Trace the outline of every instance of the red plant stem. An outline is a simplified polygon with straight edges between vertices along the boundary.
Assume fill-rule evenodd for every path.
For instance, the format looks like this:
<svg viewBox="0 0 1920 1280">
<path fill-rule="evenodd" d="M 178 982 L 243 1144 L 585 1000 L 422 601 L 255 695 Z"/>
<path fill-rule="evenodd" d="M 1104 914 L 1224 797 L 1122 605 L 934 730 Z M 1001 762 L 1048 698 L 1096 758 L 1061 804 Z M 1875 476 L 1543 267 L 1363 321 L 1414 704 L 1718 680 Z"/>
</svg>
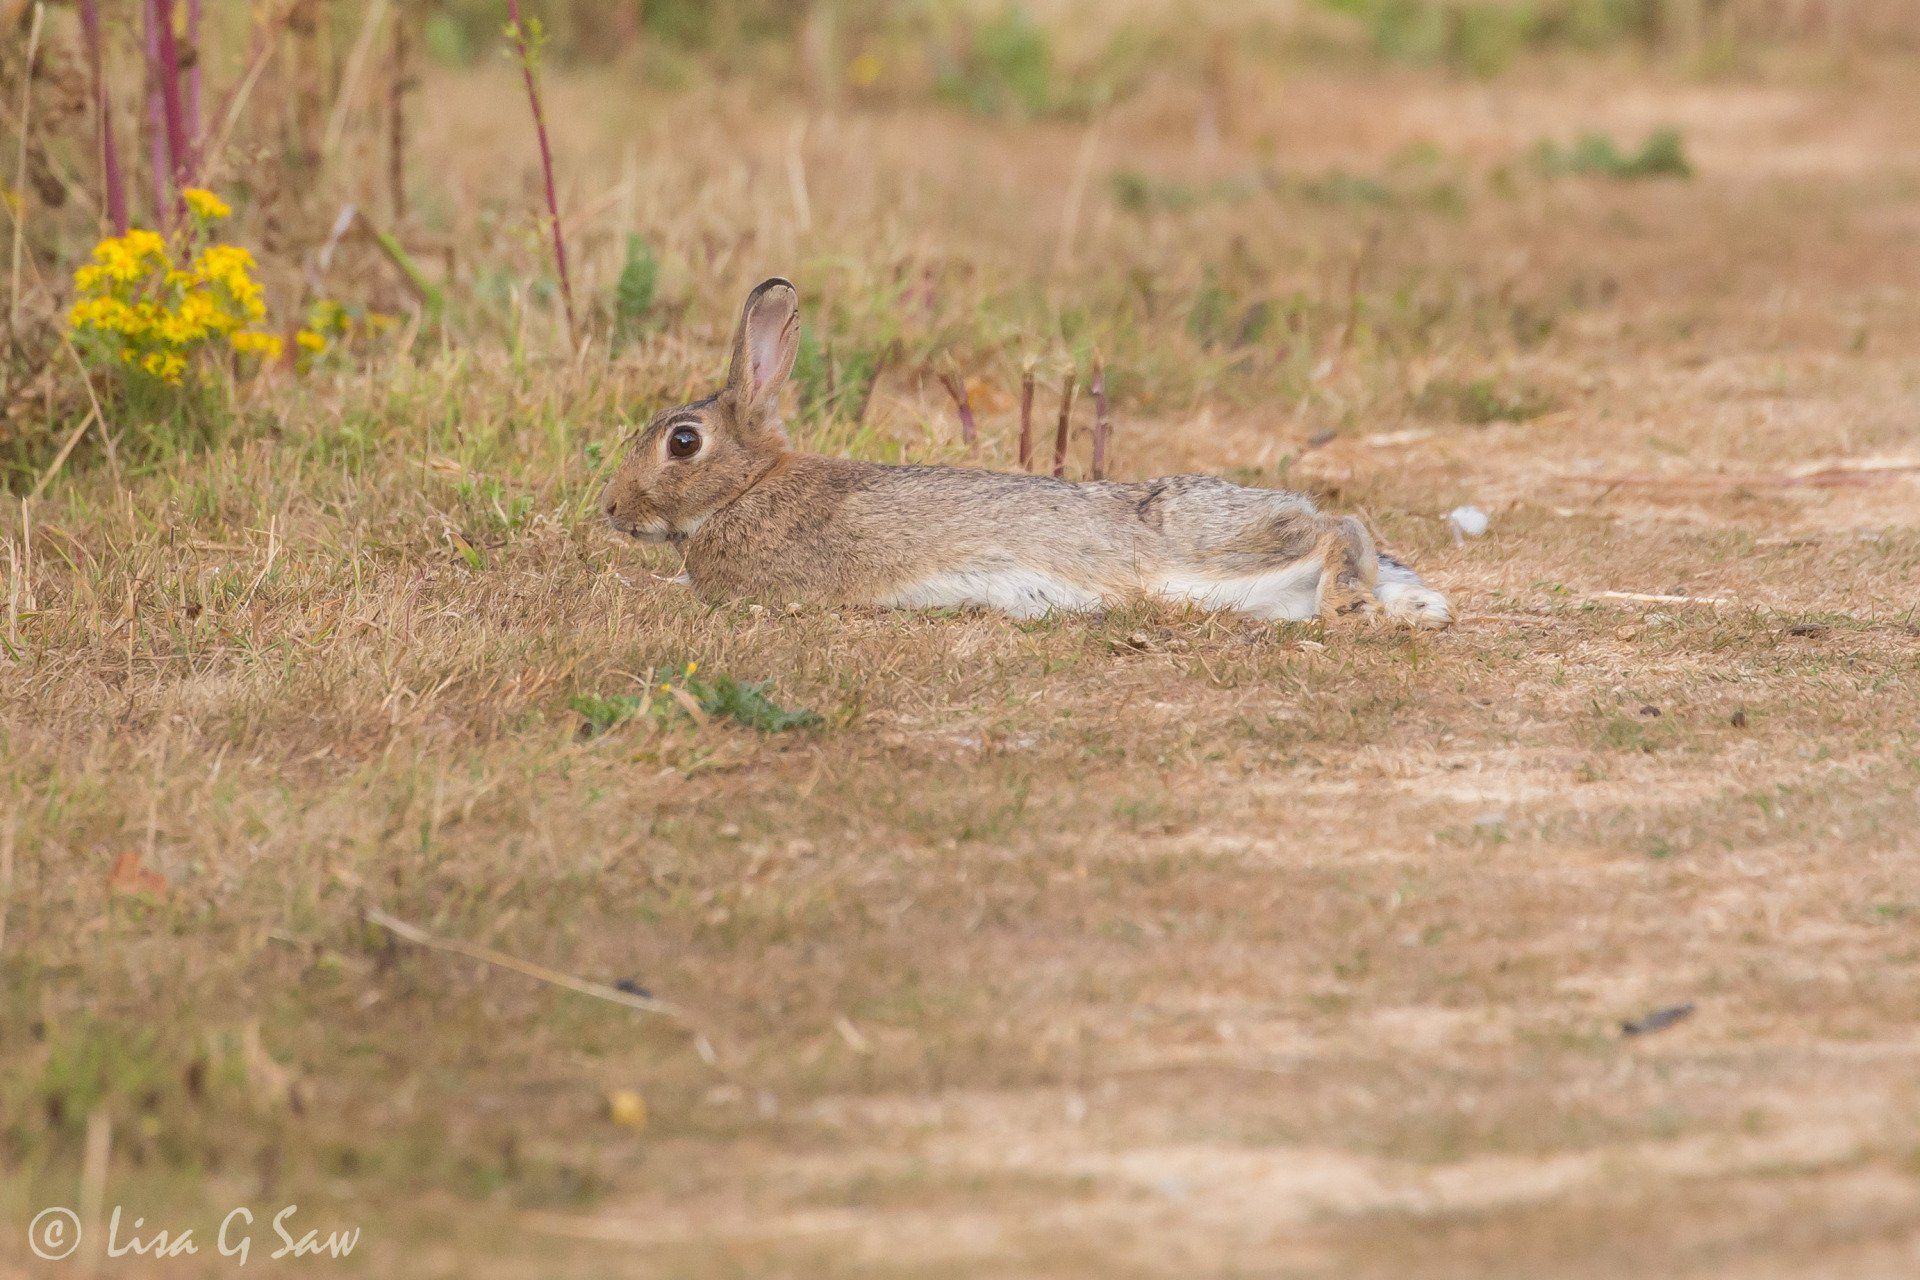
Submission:
<svg viewBox="0 0 1920 1280">
<path fill-rule="evenodd" d="M 938 375 L 955 402 L 961 423 L 963 442 L 971 449 L 977 447 L 977 426 L 964 380 L 952 373 L 943 372 Z"/>
<path fill-rule="evenodd" d="M 186 17 L 186 38 L 191 61 L 188 67 L 185 108 L 185 133 L 189 149 L 188 177 L 190 181 L 198 178 L 198 163 L 204 143 L 202 127 L 202 72 L 203 52 L 200 41 L 203 0 L 187 0 Z"/>
<path fill-rule="evenodd" d="M 104 56 L 100 26 L 98 0 L 78 0 L 98 124 L 105 203 L 109 221 L 116 236 L 124 236 L 129 228 L 127 200 L 124 176 L 120 163 L 104 69 Z"/>
<path fill-rule="evenodd" d="M 526 29 L 522 22 L 518 0 L 508 0 L 512 37 L 519 54 L 539 146 L 557 270 L 570 339 L 575 330 L 575 313 L 567 260 L 554 180 L 550 146 L 537 84 L 534 52 L 529 43 Z"/>
<path fill-rule="evenodd" d="M 167 155 L 162 99 L 158 26 L 158 0 L 142 0 L 141 7 L 144 17 L 144 39 L 146 94 L 146 122 L 150 178 L 153 191 L 154 226 L 159 227 L 167 224 L 173 204 L 168 195 L 171 173 Z"/>
<path fill-rule="evenodd" d="M 180 79 L 179 55 L 172 24 L 172 0 L 149 0 L 155 25 L 161 99 L 165 123 L 166 140 L 170 169 L 176 200 L 180 189 L 187 184 L 191 170 L 191 156 L 186 134 Z M 171 207 L 165 216 L 172 218 Z"/>
<path fill-rule="evenodd" d="M 1033 441 L 1032 414 L 1035 388 L 1033 367 L 1029 364 L 1023 368 L 1021 385 L 1020 424 L 1018 443 L 1018 460 L 1023 473 L 1032 471 Z"/>
<path fill-rule="evenodd" d="M 1094 480 L 1104 480 L 1106 476 L 1107 455 L 1111 425 L 1102 364 L 1095 363 L 1090 388 L 1095 407 L 1095 418 L 1092 449 L 1091 475 Z"/>
<path fill-rule="evenodd" d="M 1071 418 L 1076 386 L 1076 373 L 1070 370 L 1063 389 L 1057 426 L 1052 473 L 1055 478 L 1064 478 Z"/>
</svg>

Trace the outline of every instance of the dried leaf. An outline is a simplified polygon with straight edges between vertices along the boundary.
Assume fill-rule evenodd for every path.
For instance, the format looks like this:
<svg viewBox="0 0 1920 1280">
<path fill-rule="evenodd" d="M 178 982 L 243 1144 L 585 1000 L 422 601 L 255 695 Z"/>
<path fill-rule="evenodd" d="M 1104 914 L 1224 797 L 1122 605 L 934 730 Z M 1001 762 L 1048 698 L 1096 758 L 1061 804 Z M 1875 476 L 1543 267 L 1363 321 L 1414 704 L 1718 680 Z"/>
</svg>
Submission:
<svg viewBox="0 0 1920 1280">
<path fill-rule="evenodd" d="M 115 863 L 108 877 L 108 890 L 113 893 L 138 894 L 164 896 L 170 887 L 163 876 L 145 867 L 142 857 L 138 852 L 132 850 L 122 853 Z"/>
</svg>

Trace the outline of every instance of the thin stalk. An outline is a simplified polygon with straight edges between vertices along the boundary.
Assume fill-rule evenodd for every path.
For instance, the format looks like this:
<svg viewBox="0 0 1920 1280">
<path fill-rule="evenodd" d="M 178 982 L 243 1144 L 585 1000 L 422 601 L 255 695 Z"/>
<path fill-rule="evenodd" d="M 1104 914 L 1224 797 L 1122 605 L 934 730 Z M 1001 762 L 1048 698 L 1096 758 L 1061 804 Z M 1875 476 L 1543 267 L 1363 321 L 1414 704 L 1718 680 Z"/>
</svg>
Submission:
<svg viewBox="0 0 1920 1280">
<path fill-rule="evenodd" d="M 129 228 L 129 220 L 125 179 L 119 158 L 105 73 L 105 60 L 99 13 L 99 0 L 80 0 L 79 5 L 97 119 L 106 211 L 115 236 L 124 236 Z"/>
<path fill-rule="evenodd" d="M 977 427 L 965 381 L 954 372 L 942 371 L 938 376 L 955 402 L 962 429 L 962 441 L 970 450 L 978 449 Z"/>
<path fill-rule="evenodd" d="M 323 138 L 321 154 L 329 159 L 337 152 L 343 139 L 349 115 L 358 96 L 360 84 L 373 50 L 375 41 L 388 10 L 390 0 L 371 0 L 341 75 Z"/>
<path fill-rule="evenodd" d="M 203 0 L 186 0 L 186 34 L 188 62 L 185 103 L 185 135 L 188 148 L 187 178 L 190 183 L 198 178 L 198 160 L 204 140 L 202 129 L 202 48 L 200 42 Z"/>
<path fill-rule="evenodd" d="M 1091 475 L 1094 480 L 1106 479 L 1107 457 L 1111 425 L 1102 364 L 1096 362 L 1093 368 L 1090 390 L 1095 404 L 1095 418 L 1092 449 Z"/>
<path fill-rule="evenodd" d="M 44 5 L 36 3 L 31 24 L 19 108 L 20 130 L 14 185 L 19 194 L 11 210 L 13 227 L 11 262 L 11 289 L 9 307 L 9 327 L 17 333 L 20 324 L 21 280 L 23 257 L 24 227 L 27 214 L 26 179 L 31 99 L 35 65 L 44 16 Z"/>
<path fill-rule="evenodd" d="M 410 55 L 407 14 L 404 7 L 396 12 L 394 20 L 388 90 L 389 125 L 388 142 L 388 182 L 391 217 L 396 225 L 405 222 L 406 204 L 404 177 L 406 144 L 405 95 L 411 85 L 409 63 Z"/>
<path fill-rule="evenodd" d="M 529 98 L 542 163 L 544 190 L 548 208 L 555 259 L 570 341 L 576 329 L 575 311 L 568 268 L 568 263 L 553 174 L 551 151 L 536 75 L 538 28 L 531 34 L 521 18 L 519 0 L 508 0 L 510 20 L 508 33 L 516 48 Z"/>
<path fill-rule="evenodd" d="M 1067 374 L 1061 398 L 1056 433 L 1052 473 L 1055 478 L 1064 478 L 1072 411 L 1076 387 L 1076 372 L 1070 369 Z"/>
<path fill-rule="evenodd" d="M 185 112 L 180 76 L 179 52 L 171 20 L 172 0 L 150 0 L 156 23 L 157 51 L 160 73 L 160 90 L 171 176 L 177 201 L 179 190 L 188 184 L 192 170 L 191 148 L 186 135 Z"/>
<path fill-rule="evenodd" d="M 1033 433 L 1032 416 L 1035 386 L 1035 374 L 1033 361 L 1028 360 L 1023 363 L 1022 372 L 1018 448 L 1018 460 L 1022 472 L 1031 472 L 1033 457 Z"/>
<path fill-rule="evenodd" d="M 249 65 L 245 74 L 229 93 L 223 108 L 214 114 L 220 122 L 217 131 L 208 142 L 201 157 L 201 177 L 214 176 L 224 149 L 244 111 L 250 95 L 279 45 L 279 27 L 284 27 L 293 11 L 293 5 L 282 7 L 277 17 L 271 17 L 256 25 L 251 36 Z"/>
<path fill-rule="evenodd" d="M 153 195 L 154 226 L 166 226 L 174 203 L 168 198 L 171 170 L 168 161 L 161 86 L 161 62 L 158 30 L 159 0 L 142 0 L 141 7 L 144 18 L 144 34 L 146 117 L 149 171 Z"/>
</svg>

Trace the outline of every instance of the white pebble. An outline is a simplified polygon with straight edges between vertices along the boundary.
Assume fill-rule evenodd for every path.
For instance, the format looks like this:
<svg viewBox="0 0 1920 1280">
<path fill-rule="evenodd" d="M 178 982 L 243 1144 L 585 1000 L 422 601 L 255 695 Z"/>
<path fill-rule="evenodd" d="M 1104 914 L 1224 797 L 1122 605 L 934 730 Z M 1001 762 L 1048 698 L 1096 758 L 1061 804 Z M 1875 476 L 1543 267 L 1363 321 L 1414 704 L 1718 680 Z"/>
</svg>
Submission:
<svg viewBox="0 0 1920 1280">
<path fill-rule="evenodd" d="M 1454 509 L 1446 514 L 1445 518 L 1457 533 L 1469 537 L 1479 537 L 1485 534 L 1489 526 L 1490 520 L 1488 514 L 1475 506 L 1464 505 Z"/>
</svg>

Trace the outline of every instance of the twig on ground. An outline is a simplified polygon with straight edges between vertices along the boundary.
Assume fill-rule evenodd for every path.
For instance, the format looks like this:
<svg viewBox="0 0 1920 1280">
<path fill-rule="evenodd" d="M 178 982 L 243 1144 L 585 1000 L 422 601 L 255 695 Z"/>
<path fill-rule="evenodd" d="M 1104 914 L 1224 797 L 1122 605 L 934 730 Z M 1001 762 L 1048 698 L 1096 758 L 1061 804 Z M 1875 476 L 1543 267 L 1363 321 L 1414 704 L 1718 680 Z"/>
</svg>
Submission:
<svg viewBox="0 0 1920 1280">
<path fill-rule="evenodd" d="M 1716 606 L 1728 605 L 1735 602 L 1725 598 L 1613 591 L 1595 592 L 1597 598 L 1644 603 L 1689 604 Z"/>
<path fill-rule="evenodd" d="M 94 420 L 100 432 L 115 488 L 120 488 L 121 476 L 116 447 L 108 419 L 93 386 L 91 375 L 77 347 L 68 333 L 62 330 L 61 342 L 74 364 L 89 401 Z"/>
<path fill-rule="evenodd" d="M 29 500 L 38 499 L 60 470 L 77 443 L 98 416 L 91 408 L 88 413 L 66 438 L 52 461 L 36 483 L 29 496 Z"/>
<path fill-rule="evenodd" d="M 955 403 L 961 425 L 963 443 L 971 450 L 978 449 L 977 427 L 965 381 L 955 371 L 943 370 L 937 375 Z"/>
<path fill-rule="evenodd" d="M 704 1060 L 714 1062 L 712 1046 L 692 1022 L 688 1013 L 677 1006 L 650 996 L 639 995 L 520 959 L 480 945 L 437 936 L 416 925 L 399 919 L 377 908 L 369 907 L 364 912 L 368 921 L 404 940 L 427 948 L 455 954 L 590 997 L 671 1019 L 688 1027 L 694 1034 L 697 1048 Z"/>
<path fill-rule="evenodd" d="M 1668 1028 L 1692 1015 L 1695 1011 L 1694 1002 L 1686 1002 L 1681 1004 L 1658 1009 L 1640 1018 L 1621 1022 L 1622 1035 L 1631 1037 L 1651 1034 Z"/>
<path fill-rule="evenodd" d="M 1064 478 L 1072 411 L 1076 387 L 1076 371 L 1070 368 L 1067 373 L 1060 403 L 1054 449 L 1052 475 L 1057 478 Z"/>
<path fill-rule="evenodd" d="M 1823 488 L 1862 487 L 1884 483 L 1920 473 L 1920 458 L 1893 457 L 1830 460 L 1806 464 L 1783 472 L 1746 474 L 1734 473 L 1680 476 L 1638 473 L 1568 476 L 1572 479 L 1610 488 L 1664 489 L 1690 493 L 1711 493 L 1734 489 Z"/>
<path fill-rule="evenodd" d="M 521 17 L 519 0 L 508 0 L 510 20 L 508 33 L 517 51 L 529 99 L 538 142 L 555 259 L 570 343 L 575 332 L 576 320 L 565 245 L 554 180 L 550 145 L 537 82 L 537 63 L 540 34 L 537 25 L 531 32 Z"/>
<path fill-rule="evenodd" d="M 1032 471 L 1033 449 L 1032 415 L 1035 387 L 1035 365 L 1030 357 L 1023 362 L 1021 388 L 1018 446 L 1018 459 L 1021 470 L 1026 473 Z"/>
<path fill-rule="evenodd" d="M 1920 472 L 1920 459 L 1909 457 L 1867 457 L 1863 458 L 1831 460 L 1807 464 L 1792 469 L 1788 474 L 1793 479 L 1812 482 L 1851 475 L 1872 476 Z"/>
<path fill-rule="evenodd" d="M 1090 391 L 1095 404 L 1095 418 L 1092 448 L 1091 477 L 1095 480 L 1106 479 L 1107 461 L 1111 424 L 1102 363 L 1096 360 L 1093 369 Z"/>
</svg>

